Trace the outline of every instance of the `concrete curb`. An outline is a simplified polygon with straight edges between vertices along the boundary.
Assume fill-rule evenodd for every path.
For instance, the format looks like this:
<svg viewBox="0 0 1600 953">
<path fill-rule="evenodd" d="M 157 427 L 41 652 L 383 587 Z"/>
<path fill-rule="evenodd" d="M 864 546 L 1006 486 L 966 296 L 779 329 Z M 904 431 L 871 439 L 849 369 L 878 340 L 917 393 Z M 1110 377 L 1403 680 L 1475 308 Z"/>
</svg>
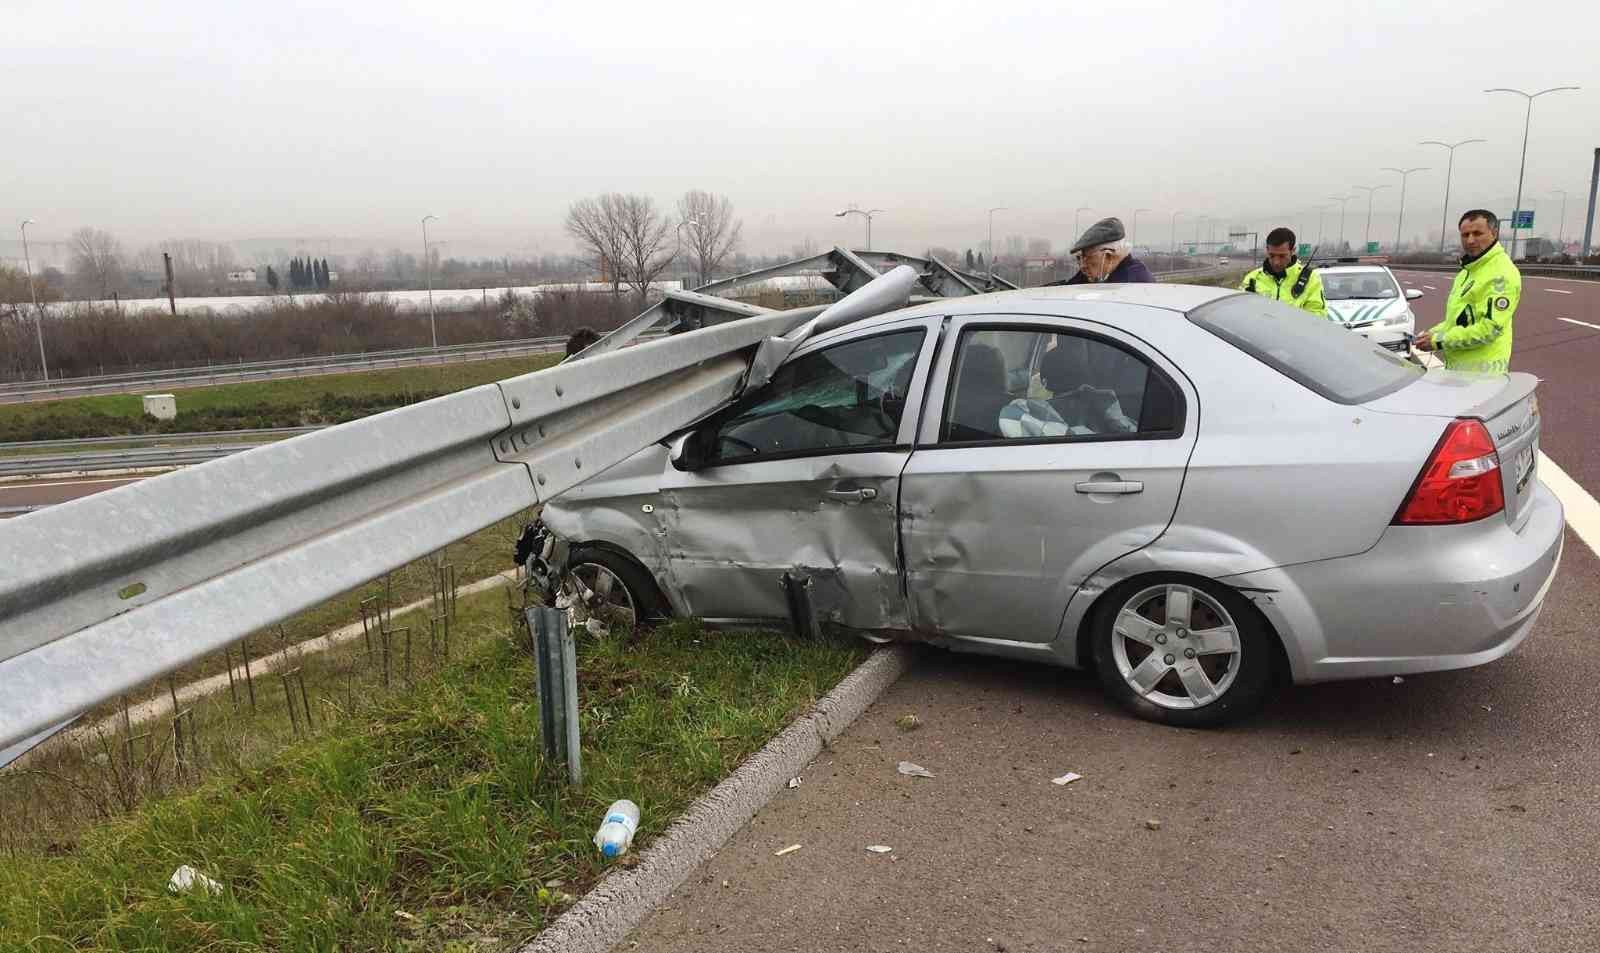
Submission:
<svg viewBox="0 0 1600 953">
<path fill-rule="evenodd" d="M 916 654 L 913 645 L 883 646 L 816 704 L 713 789 L 694 802 L 677 822 L 641 856 L 641 863 L 632 870 L 617 868 L 519 953 L 604 953 L 622 940 L 699 867 L 717 851 L 793 778 L 909 668 Z"/>
</svg>

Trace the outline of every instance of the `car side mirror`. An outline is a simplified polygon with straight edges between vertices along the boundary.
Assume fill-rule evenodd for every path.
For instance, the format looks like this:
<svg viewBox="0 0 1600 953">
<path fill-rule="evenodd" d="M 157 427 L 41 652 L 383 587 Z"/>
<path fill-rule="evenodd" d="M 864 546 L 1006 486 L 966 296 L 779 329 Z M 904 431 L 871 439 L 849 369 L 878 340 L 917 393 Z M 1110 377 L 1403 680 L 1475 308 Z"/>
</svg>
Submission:
<svg viewBox="0 0 1600 953">
<path fill-rule="evenodd" d="M 691 430 L 676 437 L 669 443 L 669 459 L 675 469 L 685 472 L 691 472 L 701 468 L 703 462 L 698 451 L 697 431 Z"/>
<path fill-rule="evenodd" d="M 1424 292 L 1421 290 L 1413 288 L 1407 288 L 1404 293 L 1406 300 L 1416 300 L 1424 296 Z"/>
</svg>

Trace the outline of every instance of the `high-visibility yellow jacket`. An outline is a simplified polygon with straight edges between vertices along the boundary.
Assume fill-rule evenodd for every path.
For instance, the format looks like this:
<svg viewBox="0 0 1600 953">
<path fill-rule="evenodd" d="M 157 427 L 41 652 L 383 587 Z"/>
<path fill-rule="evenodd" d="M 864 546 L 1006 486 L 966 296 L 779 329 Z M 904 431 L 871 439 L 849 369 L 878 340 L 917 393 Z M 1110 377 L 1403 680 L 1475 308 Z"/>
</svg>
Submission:
<svg viewBox="0 0 1600 953">
<path fill-rule="evenodd" d="M 1493 373 L 1507 373 L 1512 350 L 1514 312 L 1520 301 L 1521 283 L 1519 271 L 1503 247 L 1497 244 L 1476 259 L 1465 263 L 1454 279 L 1446 304 L 1445 320 L 1430 330 L 1434 349 L 1448 369 Z"/>
<path fill-rule="evenodd" d="M 1294 285 L 1306 265 L 1297 258 L 1289 264 L 1281 278 L 1269 272 L 1264 264 L 1245 275 L 1239 286 L 1239 290 L 1251 292 L 1288 303 L 1309 313 L 1326 318 L 1327 312 L 1321 277 L 1314 269 L 1301 295 L 1294 295 Z"/>
</svg>

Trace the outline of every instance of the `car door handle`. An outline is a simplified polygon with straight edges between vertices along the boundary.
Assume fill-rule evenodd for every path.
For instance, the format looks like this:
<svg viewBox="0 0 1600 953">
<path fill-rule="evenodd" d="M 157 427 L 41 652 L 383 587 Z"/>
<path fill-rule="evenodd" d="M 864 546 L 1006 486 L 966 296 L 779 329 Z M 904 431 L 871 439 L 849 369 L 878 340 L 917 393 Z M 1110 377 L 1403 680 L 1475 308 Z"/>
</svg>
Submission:
<svg viewBox="0 0 1600 953">
<path fill-rule="evenodd" d="M 876 499 L 878 494 L 875 488 L 869 487 L 849 490 L 831 490 L 825 491 L 825 496 L 832 500 L 847 503 L 857 503 Z"/>
<path fill-rule="evenodd" d="M 1084 494 L 1133 494 L 1142 493 L 1144 489 L 1143 481 L 1088 481 L 1075 484 L 1076 492 Z"/>
</svg>

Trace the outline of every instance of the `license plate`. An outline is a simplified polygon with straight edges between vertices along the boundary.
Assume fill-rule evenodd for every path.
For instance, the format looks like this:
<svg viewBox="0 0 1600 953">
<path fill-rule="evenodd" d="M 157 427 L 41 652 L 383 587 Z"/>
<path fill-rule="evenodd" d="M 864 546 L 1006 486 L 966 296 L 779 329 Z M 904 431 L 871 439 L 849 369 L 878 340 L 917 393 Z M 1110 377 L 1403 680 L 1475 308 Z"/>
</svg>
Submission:
<svg viewBox="0 0 1600 953">
<path fill-rule="evenodd" d="M 1534 473 L 1535 467 L 1535 455 L 1534 448 L 1530 445 L 1520 452 L 1516 461 L 1516 473 L 1515 492 L 1520 495 L 1526 488 Z"/>
</svg>

